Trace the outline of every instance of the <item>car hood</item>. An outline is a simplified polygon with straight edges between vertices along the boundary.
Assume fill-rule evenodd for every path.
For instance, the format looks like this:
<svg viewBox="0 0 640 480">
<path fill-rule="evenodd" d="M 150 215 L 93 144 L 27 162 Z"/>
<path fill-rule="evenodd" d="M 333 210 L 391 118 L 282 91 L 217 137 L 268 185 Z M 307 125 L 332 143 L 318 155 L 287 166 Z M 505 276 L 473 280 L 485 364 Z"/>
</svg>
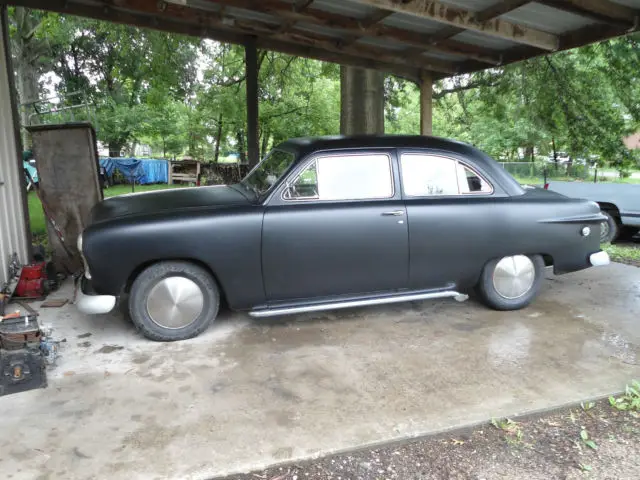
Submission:
<svg viewBox="0 0 640 480">
<path fill-rule="evenodd" d="M 106 199 L 95 206 L 91 213 L 90 223 L 94 224 L 124 217 L 152 215 L 160 213 L 174 212 L 187 209 L 212 207 L 216 208 L 251 204 L 250 200 L 235 188 L 228 186 L 212 186 L 206 187 L 179 188 L 148 192 L 128 194 Z"/>
</svg>

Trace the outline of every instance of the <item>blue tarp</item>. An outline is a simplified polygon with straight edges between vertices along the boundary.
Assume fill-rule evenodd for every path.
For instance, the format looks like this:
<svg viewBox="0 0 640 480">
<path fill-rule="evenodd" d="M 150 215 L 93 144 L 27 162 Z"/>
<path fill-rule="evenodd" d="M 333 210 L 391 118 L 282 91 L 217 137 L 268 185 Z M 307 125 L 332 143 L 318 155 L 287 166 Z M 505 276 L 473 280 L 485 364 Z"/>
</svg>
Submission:
<svg viewBox="0 0 640 480">
<path fill-rule="evenodd" d="M 106 173 L 108 177 L 112 176 L 115 170 L 120 171 L 129 183 L 135 177 L 135 184 L 168 183 L 168 171 L 169 165 L 168 160 L 127 158 L 100 158 L 100 166 L 105 168 Z"/>
</svg>

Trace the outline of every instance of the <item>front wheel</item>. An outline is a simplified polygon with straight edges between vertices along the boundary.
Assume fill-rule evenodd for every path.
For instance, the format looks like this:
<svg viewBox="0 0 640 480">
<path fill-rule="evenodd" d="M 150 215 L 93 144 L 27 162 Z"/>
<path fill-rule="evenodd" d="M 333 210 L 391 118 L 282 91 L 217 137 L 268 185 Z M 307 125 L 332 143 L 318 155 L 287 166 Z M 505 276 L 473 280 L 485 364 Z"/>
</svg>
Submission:
<svg viewBox="0 0 640 480">
<path fill-rule="evenodd" d="M 618 238 L 620 231 L 619 225 L 614 217 L 609 213 L 605 210 L 601 210 L 601 212 L 607 219 L 601 222 L 600 235 L 600 239 L 601 243 L 609 243 L 614 241 Z"/>
<path fill-rule="evenodd" d="M 135 326 L 147 338 L 158 341 L 173 341 L 187 339 L 199 335 L 214 321 L 219 308 L 219 291 L 214 279 L 206 269 L 192 263 L 172 261 L 173 262 L 160 262 L 149 267 L 136 278 L 132 286 L 129 301 L 130 316 Z"/>
<path fill-rule="evenodd" d="M 485 304 L 497 310 L 516 310 L 526 307 L 537 295 L 542 284 L 545 266 L 543 258 L 539 255 L 515 255 L 492 260 L 485 265 L 480 279 L 477 286 L 477 290 Z"/>
</svg>

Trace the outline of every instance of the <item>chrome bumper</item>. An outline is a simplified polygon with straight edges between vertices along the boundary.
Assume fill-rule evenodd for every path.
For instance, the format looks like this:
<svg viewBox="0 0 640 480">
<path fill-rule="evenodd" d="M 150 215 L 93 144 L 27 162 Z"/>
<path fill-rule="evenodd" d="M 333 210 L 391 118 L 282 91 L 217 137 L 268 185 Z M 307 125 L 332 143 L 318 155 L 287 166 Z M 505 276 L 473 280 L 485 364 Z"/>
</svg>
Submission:
<svg viewBox="0 0 640 480">
<path fill-rule="evenodd" d="M 97 295 L 85 294 L 82 289 L 82 277 L 81 277 L 75 281 L 74 303 L 80 312 L 91 315 L 108 313 L 114 309 L 117 300 L 117 296 L 105 295 Z"/>
<path fill-rule="evenodd" d="M 589 260 L 592 266 L 602 266 L 607 265 L 610 263 L 610 259 L 608 253 L 604 251 L 599 251 L 599 252 L 591 254 L 589 258 Z"/>
</svg>

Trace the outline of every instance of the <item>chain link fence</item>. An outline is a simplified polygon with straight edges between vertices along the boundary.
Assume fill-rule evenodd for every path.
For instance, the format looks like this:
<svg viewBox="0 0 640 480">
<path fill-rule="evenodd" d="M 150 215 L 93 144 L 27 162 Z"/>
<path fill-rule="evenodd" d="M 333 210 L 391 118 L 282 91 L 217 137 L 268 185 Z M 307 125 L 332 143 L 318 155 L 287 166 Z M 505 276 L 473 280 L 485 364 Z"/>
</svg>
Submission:
<svg viewBox="0 0 640 480">
<path fill-rule="evenodd" d="M 531 183 L 542 184 L 549 180 L 594 180 L 595 170 L 590 168 L 586 165 L 580 164 L 557 164 L 546 162 L 499 162 L 502 167 L 519 181 L 522 183 Z"/>
</svg>

